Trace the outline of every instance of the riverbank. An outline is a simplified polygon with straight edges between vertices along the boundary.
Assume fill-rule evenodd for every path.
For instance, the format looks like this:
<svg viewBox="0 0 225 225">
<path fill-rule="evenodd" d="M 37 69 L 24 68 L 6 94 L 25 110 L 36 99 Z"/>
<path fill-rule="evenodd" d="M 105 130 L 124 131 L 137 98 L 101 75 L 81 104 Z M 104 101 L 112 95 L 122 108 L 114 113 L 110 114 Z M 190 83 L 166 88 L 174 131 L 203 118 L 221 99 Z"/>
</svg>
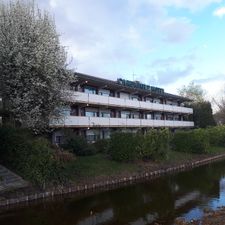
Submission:
<svg viewBox="0 0 225 225">
<path fill-rule="evenodd" d="M 188 222 L 186 222 L 182 219 L 178 219 L 175 221 L 175 225 L 224 225 L 225 223 L 225 207 L 223 207 L 216 210 L 214 211 L 210 210 L 204 213 L 204 215 L 202 219 L 198 220 L 192 220 Z"/>
<path fill-rule="evenodd" d="M 75 193 L 98 191 L 102 189 L 108 189 L 115 188 L 122 185 L 127 185 L 132 183 L 139 182 L 145 180 L 149 180 L 168 174 L 191 169 L 196 167 L 220 160 L 225 159 L 225 153 L 221 153 L 216 155 L 192 155 L 192 157 L 188 159 L 183 158 L 174 160 L 170 160 L 162 162 L 144 162 L 137 164 L 133 169 L 128 165 L 128 170 L 124 170 L 124 172 L 115 173 L 100 176 L 96 176 L 91 179 L 87 177 L 83 176 L 79 180 L 71 182 L 69 185 L 65 186 L 50 187 L 44 191 L 35 187 L 28 187 L 30 188 L 15 190 L 17 191 L 6 192 L 0 195 L 0 207 L 11 206 L 13 207 L 24 203 L 42 199 L 51 198 L 55 196 L 61 196 L 66 194 Z"/>
</svg>

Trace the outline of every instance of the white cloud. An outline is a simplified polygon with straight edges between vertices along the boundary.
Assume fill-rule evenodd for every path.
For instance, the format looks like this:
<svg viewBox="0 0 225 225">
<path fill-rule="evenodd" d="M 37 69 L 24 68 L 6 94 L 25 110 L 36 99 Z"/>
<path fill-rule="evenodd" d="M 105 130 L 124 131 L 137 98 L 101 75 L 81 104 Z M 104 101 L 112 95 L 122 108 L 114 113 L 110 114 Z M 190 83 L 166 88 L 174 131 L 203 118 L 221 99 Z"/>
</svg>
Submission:
<svg viewBox="0 0 225 225">
<path fill-rule="evenodd" d="M 218 17 L 221 18 L 225 15 L 225 7 L 221 7 L 217 9 L 213 12 L 213 15 Z"/>
<path fill-rule="evenodd" d="M 172 17 L 162 22 L 160 28 L 164 36 L 163 40 L 169 42 L 174 43 L 178 43 L 183 42 L 189 38 L 195 29 L 195 27 L 191 22 L 191 21 L 186 18 L 176 18 Z"/>
<path fill-rule="evenodd" d="M 55 17 L 57 28 L 62 35 L 61 38 L 63 45 L 68 46 L 69 55 L 74 57 L 74 62 L 72 65 L 79 71 L 87 73 L 98 73 L 101 71 L 109 71 L 106 73 L 100 73 L 99 75 L 109 76 L 113 73 L 120 73 L 122 68 L 134 67 L 140 63 L 140 59 L 143 55 L 151 53 L 158 43 L 162 41 L 175 44 L 185 42 L 190 37 L 194 30 L 194 25 L 186 18 L 177 18 L 169 16 L 166 9 L 161 6 L 156 4 L 156 1 L 141 0 L 140 1 L 116 1 L 112 0 L 106 1 L 95 1 L 93 5 L 93 0 L 85 0 L 81 1 L 77 0 L 48 0 L 50 1 L 39 0 L 38 2 L 43 8 L 47 8 Z"/>
<path fill-rule="evenodd" d="M 70 67 L 75 67 L 77 71 L 112 79 L 114 79 L 120 76 L 128 79 L 133 77 L 128 75 L 133 73 L 137 73 L 141 80 L 149 82 L 151 77 L 153 82 L 157 85 L 163 85 L 168 88 L 171 87 L 171 92 L 175 92 L 174 86 L 181 87 L 185 81 L 189 81 L 191 76 L 194 76 L 196 66 L 191 55 L 179 57 L 176 53 L 173 58 L 166 54 L 166 48 L 165 51 L 164 60 L 156 60 L 154 69 L 152 65 L 146 66 L 146 59 L 153 57 L 161 58 L 158 48 L 162 48 L 162 46 L 174 48 L 178 44 L 178 48 L 183 48 L 183 44 L 187 43 L 198 27 L 193 22 L 191 19 L 183 16 L 174 16 L 169 10 L 170 7 L 181 9 L 185 9 L 195 13 L 211 4 L 221 2 L 221 0 L 125 0 L 121 1 L 109 0 L 50 0 L 37 0 L 37 2 L 42 8 L 46 8 L 55 18 L 58 31 L 62 34 L 61 39 L 63 45 L 67 46 L 69 54 L 74 60 Z"/>
<path fill-rule="evenodd" d="M 152 0 L 148 0 L 148 2 L 154 3 L 160 6 L 165 7 L 171 6 L 174 7 L 187 9 L 192 11 L 196 11 L 201 10 L 209 5 L 215 3 L 219 3 L 223 1 L 221 0 L 156 0 L 158 1 Z"/>
</svg>

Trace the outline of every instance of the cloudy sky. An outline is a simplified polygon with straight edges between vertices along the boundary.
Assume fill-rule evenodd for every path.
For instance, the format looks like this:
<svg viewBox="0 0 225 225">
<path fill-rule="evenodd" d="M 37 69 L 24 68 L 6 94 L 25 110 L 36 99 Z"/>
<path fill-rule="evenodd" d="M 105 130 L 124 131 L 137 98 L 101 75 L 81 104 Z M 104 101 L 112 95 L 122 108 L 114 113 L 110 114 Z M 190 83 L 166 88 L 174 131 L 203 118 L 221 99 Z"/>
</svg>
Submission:
<svg viewBox="0 0 225 225">
<path fill-rule="evenodd" d="M 197 84 L 201 84 L 208 92 L 208 98 L 217 97 L 221 90 L 225 84 L 225 0 L 37 0 L 38 6 L 49 11 L 55 18 L 57 29 L 61 35 L 62 44 L 67 47 L 71 63 L 70 67 L 75 68 L 77 72 L 81 72 L 100 77 L 115 79 L 119 77 L 131 80 L 138 80 L 142 82 L 164 88 L 168 92 L 177 94 L 177 89 L 193 81 Z"/>
</svg>

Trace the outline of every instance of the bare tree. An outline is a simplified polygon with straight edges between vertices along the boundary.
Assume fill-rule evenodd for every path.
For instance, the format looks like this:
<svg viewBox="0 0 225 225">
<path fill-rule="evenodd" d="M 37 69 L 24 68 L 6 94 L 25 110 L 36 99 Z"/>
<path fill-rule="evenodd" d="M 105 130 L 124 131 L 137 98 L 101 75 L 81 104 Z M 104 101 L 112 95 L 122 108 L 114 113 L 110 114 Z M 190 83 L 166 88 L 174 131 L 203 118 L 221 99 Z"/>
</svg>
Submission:
<svg viewBox="0 0 225 225">
<path fill-rule="evenodd" d="M 204 101 L 205 92 L 200 85 L 195 84 L 194 82 L 190 82 L 186 87 L 185 84 L 182 88 L 178 89 L 179 96 L 180 95 L 184 97 L 186 97 L 194 101 L 195 102 L 200 102 Z"/>
<path fill-rule="evenodd" d="M 217 111 L 214 115 L 215 121 L 216 119 L 217 124 L 222 125 L 220 124 L 225 124 L 225 87 L 224 90 L 221 91 L 221 94 L 222 98 L 221 96 L 220 100 L 213 99 L 214 104 L 216 105 L 218 110 Z"/>
<path fill-rule="evenodd" d="M 9 113 L 11 117 L 20 122 L 22 126 L 36 130 L 40 130 L 48 127 L 50 118 L 60 116 L 59 110 L 65 102 L 64 100 L 68 93 L 67 91 L 70 83 L 73 79 L 72 71 L 68 70 L 67 59 L 65 48 L 60 45 L 59 36 L 56 31 L 56 27 L 53 18 L 46 12 L 42 12 L 33 1 L 26 2 L 17 0 L 6 3 L 0 3 L 0 90 L 3 103 L 3 109 Z"/>
</svg>

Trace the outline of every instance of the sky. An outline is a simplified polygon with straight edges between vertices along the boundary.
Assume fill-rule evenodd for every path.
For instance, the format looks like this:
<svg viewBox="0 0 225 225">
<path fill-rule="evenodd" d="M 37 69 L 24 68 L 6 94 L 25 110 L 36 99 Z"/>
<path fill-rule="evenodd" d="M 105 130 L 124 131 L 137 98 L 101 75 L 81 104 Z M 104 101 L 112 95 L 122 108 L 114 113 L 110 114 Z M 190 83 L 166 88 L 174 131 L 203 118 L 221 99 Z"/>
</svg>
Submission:
<svg viewBox="0 0 225 225">
<path fill-rule="evenodd" d="M 164 88 L 166 92 L 177 94 L 177 90 L 184 85 L 188 85 L 192 81 L 201 85 L 207 92 L 206 98 L 210 101 L 213 97 L 218 99 L 221 95 L 222 90 L 225 86 L 225 0 L 36 0 L 39 7 L 48 11 L 54 16 L 57 29 L 61 36 L 60 38 L 62 45 L 66 46 L 70 67 L 76 69 L 74 71 L 113 80 L 120 78 L 131 80 L 137 80 L 146 84 L 159 87 Z"/>
</svg>

